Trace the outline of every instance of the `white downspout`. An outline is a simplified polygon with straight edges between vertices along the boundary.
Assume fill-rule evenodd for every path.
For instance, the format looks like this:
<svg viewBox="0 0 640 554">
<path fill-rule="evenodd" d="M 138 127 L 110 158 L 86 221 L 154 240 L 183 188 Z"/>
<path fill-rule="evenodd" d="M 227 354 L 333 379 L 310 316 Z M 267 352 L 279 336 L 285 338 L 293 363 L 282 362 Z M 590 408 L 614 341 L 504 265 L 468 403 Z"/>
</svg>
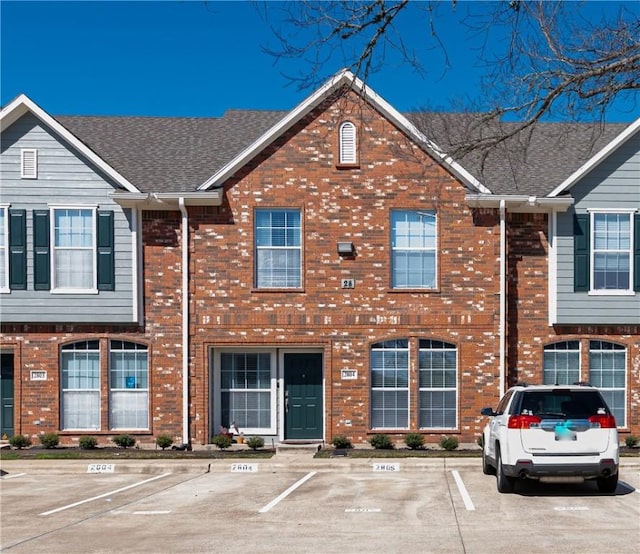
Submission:
<svg viewBox="0 0 640 554">
<path fill-rule="evenodd" d="M 182 381 L 183 385 L 182 392 L 182 411 L 183 419 L 182 440 L 183 444 L 190 444 L 189 419 L 189 295 L 188 291 L 189 281 L 189 257 L 188 253 L 189 247 L 188 212 L 185 205 L 184 198 L 180 196 L 179 201 L 179 207 L 181 212 L 182 250 Z"/>
<path fill-rule="evenodd" d="M 500 200 L 500 281 L 499 334 L 500 352 L 499 357 L 500 385 L 500 396 L 504 395 L 505 389 L 506 341 L 506 270 L 507 266 L 506 255 L 506 205 L 505 200 Z"/>
</svg>

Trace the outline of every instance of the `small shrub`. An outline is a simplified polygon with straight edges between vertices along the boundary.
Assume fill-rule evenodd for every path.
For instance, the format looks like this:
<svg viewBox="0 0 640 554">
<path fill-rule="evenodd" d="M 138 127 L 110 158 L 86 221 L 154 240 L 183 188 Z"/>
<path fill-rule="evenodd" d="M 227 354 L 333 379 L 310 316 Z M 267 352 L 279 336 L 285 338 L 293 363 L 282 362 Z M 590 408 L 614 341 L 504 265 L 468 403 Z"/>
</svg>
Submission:
<svg viewBox="0 0 640 554">
<path fill-rule="evenodd" d="M 9 444 L 16 449 L 20 449 L 25 448 L 31 446 L 32 442 L 31 442 L 30 438 L 24 435 L 13 435 L 9 440 Z"/>
<path fill-rule="evenodd" d="M 423 448 L 424 444 L 424 436 L 419 433 L 408 433 L 405 437 L 405 443 L 410 449 L 415 450 Z"/>
<path fill-rule="evenodd" d="M 126 434 L 122 434 L 116 436 L 111 439 L 118 447 L 122 448 L 126 448 L 134 446 L 136 441 L 131 435 Z"/>
<path fill-rule="evenodd" d="M 250 437 L 245 441 L 248 446 L 253 450 L 257 450 L 258 448 L 262 448 L 264 445 L 264 440 L 262 437 L 256 436 L 252 436 L 254 437 Z"/>
<path fill-rule="evenodd" d="M 350 439 L 344 435 L 336 435 L 332 440 L 332 444 L 335 448 L 342 449 L 349 449 L 353 447 Z"/>
<path fill-rule="evenodd" d="M 79 445 L 80 449 L 87 450 L 95 449 L 97 446 L 97 439 L 92 436 L 82 436 L 79 440 Z"/>
<path fill-rule="evenodd" d="M 232 442 L 232 438 L 228 434 L 222 433 L 216 435 L 212 437 L 211 442 L 215 445 L 222 450 L 231 446 Z"/>
<path fill-rule="evenodd" d="M 626 446 L 630 448 L 633 448 L 637 446 L 640 441 L 640 437 L 634 436 L 635 435 L 630 435 L 626 437 L 625 442 Z"/>
<path fill-rule="evenodd" d="M 164 450 L 173 444 L 173 437 L 167 434 L 161 434 L 156 438 L 156 442 L 157 446 Z"/>
<path fill-rule="evenodd" d="M 48 449 L 55 448 L 59 443 L 59 437 L 57 433 L 45 433 L 39 437 L 40 442 L 44 447 Z"/>
<path fill-rule="evenodd" d="M 374 449 L 393 449 L 394 446 L 389 436 L 385 434 L 377 434 L 372 436 L 369 440 L 369 442 Z"/>
<path fill-rule="evenodd" d="M 440 447 L 447 451 L 451 451 L 456 449 L 459 445 L 458 439 L 455 437 L 449 437 L 443 436 L 440 440 Z"/>
</svg>

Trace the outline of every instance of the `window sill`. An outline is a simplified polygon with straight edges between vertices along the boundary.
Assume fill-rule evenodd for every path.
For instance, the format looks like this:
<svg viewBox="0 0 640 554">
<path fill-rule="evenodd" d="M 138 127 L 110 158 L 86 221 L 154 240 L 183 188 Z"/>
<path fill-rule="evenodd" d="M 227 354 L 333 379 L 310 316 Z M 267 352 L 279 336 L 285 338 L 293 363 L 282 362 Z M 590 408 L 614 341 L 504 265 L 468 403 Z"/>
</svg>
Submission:
<svg viewBox="0 0 640 554">
<path fill-rule="evenodd" d="M 358 163 L 336 163 L 336 169 L 341 170 L 360 169 L 360 164 Z"/>
<path fill-rule="evenodd" d="M 588 293 L 589 296 L 635 296 L 636 292 L 632 290 L 590 290 Z"/>
<path fill-rule="evenodd" d="M 55 294 L 60 295 L 64 294 L 75 295 L 84 295 L 88 294 L 95 295 L 99 294 L 98 289 L 51 289 L 49 294 Z"/>
<path fill-rule="evenodd" d="M 391 294 L 399 293 L 422 294 L 429 294 L 440 293 L 440 289 L 436 288 L 390 288 L 386 291 Z"/>
<path fill-rule="evenodd" d="M 250 293 L 294 293 L 299 294 L 305 292 L 305 288 L 252 288 Z"/>
</svg>

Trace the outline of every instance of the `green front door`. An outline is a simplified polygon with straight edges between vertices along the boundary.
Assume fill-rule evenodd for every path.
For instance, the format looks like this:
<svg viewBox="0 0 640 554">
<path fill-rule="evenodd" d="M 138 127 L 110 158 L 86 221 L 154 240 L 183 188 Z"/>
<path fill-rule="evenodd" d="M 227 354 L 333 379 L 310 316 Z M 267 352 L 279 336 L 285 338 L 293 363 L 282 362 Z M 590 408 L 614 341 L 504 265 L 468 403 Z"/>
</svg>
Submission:
<svg viewBox="0 0 640 554">
<path fill-rule="evenodd" d="M 14 435 L 14 371 L 13 367 L 14 361 L 14 356 L 10 353 L 0 352 L 0 437 L 6 436 L 10 437 Z"/>
<path fill-rule="evenodd" d="M 323 439 L 322 355 L 320 353 L 284 353 L 284 360 L 285 428 L 285 439 L 296 440 Z"/>
</svg>

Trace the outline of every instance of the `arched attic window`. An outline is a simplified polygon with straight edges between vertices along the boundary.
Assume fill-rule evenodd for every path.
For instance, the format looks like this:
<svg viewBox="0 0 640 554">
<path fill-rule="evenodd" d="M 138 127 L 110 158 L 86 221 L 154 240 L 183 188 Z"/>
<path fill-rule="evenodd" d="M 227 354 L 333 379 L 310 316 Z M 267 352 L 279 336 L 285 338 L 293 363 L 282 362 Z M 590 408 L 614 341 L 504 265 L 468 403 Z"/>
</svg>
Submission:
<svg viewBox="0 0 640 554">
<path fill-rule="evenodd" d="M 351 121 L 345 121 L 340 125 L 339 132 L 339 163 L 343 165 L 354 165 L 358 163 L 357 154 L 357 144 L 356 127 Z"/>
</svg>

